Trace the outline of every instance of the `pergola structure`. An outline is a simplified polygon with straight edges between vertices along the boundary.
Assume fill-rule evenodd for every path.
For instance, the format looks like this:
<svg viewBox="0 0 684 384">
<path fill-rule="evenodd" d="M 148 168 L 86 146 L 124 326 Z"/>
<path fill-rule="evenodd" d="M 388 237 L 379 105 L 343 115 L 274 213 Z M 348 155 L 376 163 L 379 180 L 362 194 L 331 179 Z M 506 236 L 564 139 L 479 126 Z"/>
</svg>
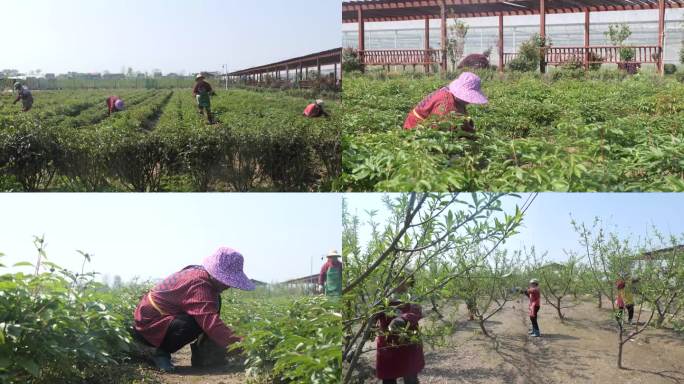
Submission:
<svg viewBox="0 0 684 384">
<path fill-rule="evenodd" d="M 342 12 L 343 23 L 358 23 L 358 51 L 359 59 L 363 65 L 423 65 L 428 72 L 431 65 L 439 64 L 442 71 L 447 71 L 447 18 L 498 17 L 499 42 L 498 46 L 499 70 L 503 70 L 505 64 L 515 57 L 515 53 L 505 53 L 503 45 L 504 37 L 503 28 L 505 16 L 528 15 L 540 15 L 539 36 L 546 41 L 546 14 L 584 13 L 584 45 L 571 47 L 546 47 L 542 49 L 540 69 L 544 71 L 545 64 L 560 64 L 572 60 L 581 60 L 586 68 L 593 62 L 612 63 L 620 63 L 619 49 L 626 47 L 610 46 L 589 46 L 590 12 L 642 10 L 659 10 L 657 45 L 629 46 L 635 53 L 634 62 L 656 64 L 659 73 L 663 73 L 663 51 L 665 28 L 665 8 L 684 8 L 684 0 L 472 0 L 364 0 L 364 1 L 343 1 Z M 425 20 L 424 49 L 404 50 L 365 50 L 365 22 L 387 22 L 409 20 Z M 432 49 L 429 45 L 429 24 L 431 19 L 441 19 L 441 49 Z"/>
<path fill-rule="evenodd" d="M 237 80 L 255 84 L 265 82 L 268 77 L 279 82 L 288 82 L 295 81 L 305 88 L 310 79 L 310 73 L 317 73 L 317 77 L 321 79 L 321 67 L 331 65 L 334 67 L 332 79 L 334 85 L 337 83 L 338 75 L 338 68 L 341 64 L 341 58 L 342 48 L 337 48 L 264 65 L 232 72 L 227 74 L 229 80 Z M 289 75 L 294 69 L 294 76 Z"/>
</svg>

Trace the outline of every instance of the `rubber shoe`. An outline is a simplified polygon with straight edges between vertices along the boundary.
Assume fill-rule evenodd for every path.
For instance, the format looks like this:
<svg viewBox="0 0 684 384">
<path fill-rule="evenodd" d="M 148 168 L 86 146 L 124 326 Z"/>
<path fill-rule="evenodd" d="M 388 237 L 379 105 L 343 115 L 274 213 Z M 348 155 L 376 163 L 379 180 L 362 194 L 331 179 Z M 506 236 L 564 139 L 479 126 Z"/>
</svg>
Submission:
<svg viewBox="0 0 684 384">
<path fill-rule="evenodd" d="M 535 337 L 541 337 L 540 333 L 538 331 L 536 332 L 535 332 L 530 336 Z"/>
<path fill-rule="evenodd" d="M 534 330 L 529 330 L 528 333 L 530 335 L 534 334 Z"/>
<path fill-rule="evenodd" d="M 175 366 L 171 362 L 171 355 L 167 352 L 160 349 L 157 349 L 155 353 L 151 358 L 152 361 L 156 367 L 160 370 L 164 372 L 171 372 L 175 370 Z"/>
</svg>

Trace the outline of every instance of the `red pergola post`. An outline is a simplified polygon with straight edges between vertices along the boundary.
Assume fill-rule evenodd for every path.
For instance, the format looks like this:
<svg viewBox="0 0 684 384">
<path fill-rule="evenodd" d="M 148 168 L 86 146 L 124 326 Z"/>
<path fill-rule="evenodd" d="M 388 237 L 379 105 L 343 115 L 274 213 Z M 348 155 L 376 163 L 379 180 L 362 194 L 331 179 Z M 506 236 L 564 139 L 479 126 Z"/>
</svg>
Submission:
<svg viewBox="0 0 684 384">
<path fill-rule="evenodd" d="M 665 0 L 659 0 L 659 13 L 658 26 L 659 30 L 658 39 L 658 53 L 657 68 L 659 75 L 664 76 L 664 54 L 663 50 L 664 46 L 665 28 Z"/>
<path fill-rule="evenodd" d="M 447 14 L 445 2 L 441 2 L 440 6 L 441 22 L 441 48 L 442 52 L 441 65 L 441 69 L 443 73 L 447 73 Z"/>
<path fill-rule="evenodd" d="M 358 56 L 361 66 L 361 71 L 364 72 L 364 65 L 363 67 L 364 62 L 365 40 L 365 26 L 363 16 L 363 12 L 360 7 L 357 12 L 358 24 Z"/>
<path fill-rule="evenodd" d="M 425 62 L 424 69 L 427 74 L 430 70 L 430 64 L 429 66 L 430 59 L 430 55 L 429 51 L 430 47 L 430 20 L 429 16 L 425 16 L 424 36 Z"/>
<path fill-rule="evenodd" d="M 545 46 L 546 38 L 546 22 L 545 24 L 546 18 L 546 7 L 545 0 L 540 0 L 540 36 Z M 546 52 L 544 48 L 540 48 L 540 72 L 545 74 L 545 56 Z"/>
<path fill-rule="evenodd" d="M 585 9 L 584 14 L 584 66 L 585 70 L 589 70 L 589 62 L 591 58 L 589 50 L 590 42 L 590 13 L 589 9 Z"/>
<path fill-rule="evenodd" d="M 498 71 L 503 73 L 504 69 L 504 42 L 503 19 L 503 14 L 499 14 L 498 19 L 498 36 L 499 42 L 498 46 L 499 66 Z"/>
</svg>

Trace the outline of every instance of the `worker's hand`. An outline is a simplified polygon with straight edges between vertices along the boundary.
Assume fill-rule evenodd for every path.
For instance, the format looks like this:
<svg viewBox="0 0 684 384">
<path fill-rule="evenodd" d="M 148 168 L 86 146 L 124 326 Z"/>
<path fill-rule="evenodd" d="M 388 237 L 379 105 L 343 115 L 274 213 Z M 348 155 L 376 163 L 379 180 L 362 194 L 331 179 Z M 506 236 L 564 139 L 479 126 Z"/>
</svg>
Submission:
<svg viewBox="0 0 684 384">
<path fill-rule="evenodd" d="M 232 348 L 229 347 L 226 351 L 226 356 L 229 357 L 234 357 L 242 355 L 245 352 L 243 348 L 242 347 L 238 347 Z"/>
<path fill-rule="evenodd" d="M 399 333 L 403 330 L 405 329 L 406 325 L 407 324 L 405 320 L 401 318 L 394 318 L 390 323 L 388 327 L 388 330 L 392 333 Z"/>
</svg>

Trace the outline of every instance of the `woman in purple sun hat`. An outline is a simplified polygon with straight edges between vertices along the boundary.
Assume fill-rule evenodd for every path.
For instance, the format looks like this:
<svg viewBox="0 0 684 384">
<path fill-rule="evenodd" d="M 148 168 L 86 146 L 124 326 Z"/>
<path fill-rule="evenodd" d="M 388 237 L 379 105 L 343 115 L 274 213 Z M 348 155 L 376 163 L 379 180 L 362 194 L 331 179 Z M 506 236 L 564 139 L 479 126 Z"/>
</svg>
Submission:
<svg viewBox="0 0 684 384">
<path fill-rule="evenodd" d="M 148 356 L 157 367 L 164 371 L 171 371 L 175 369 L 171 362 L 171 354 L 197 339 L 192 346 L 192 365 L 204 365 L 201 356 L 206 355 L 206 348 L 220 351 L 216 353 L 225 357 L 225 348 L 242 340 L 220 319 L 221 293 L 229 288 L 251 291 L 255 289 L 255 285 L 243 272 L 244 257 L 237 251 L 226 247 L 222 247 L 202 261 L 202 265 L 191 265 L 171 275 L 158 284 L 142 298 L 135 311 L 134 336 L 141 348 L 148 351 Z"/>
<path fill-rule="evenodd" d="M 430 116 L 445 116 L 451 114 L 455 114 L 459 116 L 465 116 L 466 120 L 461 128 L 465 131 L 470 133 L 474 133 L 474 125 L 471 119 L 467 115 L 466 106 L 469 104 L 486 104 L 488 100 L 481 90 L 481 80 L 476 74 L 469 72 L 463 72 L 459 77 L 448 85 L 433 92 L 426 97 L 408 114 L 403 127 L 407 130 L 414 129 Z"/>
<path fill-rule="evenodd" d="M 124 111 L 123 110 L 125 106 L 123 101 L 120 97 L 116 96 L 111 96 L 107 98 L 106 102 L 108 110 L 108 116 L 112 114 L 111 113 L 115 112 Z"/>
</svg>

